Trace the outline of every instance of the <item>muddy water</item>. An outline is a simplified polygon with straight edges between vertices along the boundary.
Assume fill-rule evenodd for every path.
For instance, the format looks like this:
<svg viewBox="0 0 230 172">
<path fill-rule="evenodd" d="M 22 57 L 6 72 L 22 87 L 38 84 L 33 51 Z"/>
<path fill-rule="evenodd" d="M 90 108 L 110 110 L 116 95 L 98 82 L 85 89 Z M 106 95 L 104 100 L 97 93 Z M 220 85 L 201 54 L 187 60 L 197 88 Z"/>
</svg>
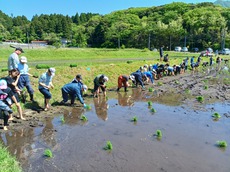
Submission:
<svg viewBox="0 0 230 172">
<path fill-rule="evenodd" d="M 100 172 L 117 171 L 126 172 L 130 171 L 135 172 L 196 172 L 208 172 L 213 171 L 230 172 L 230 167 L 229 160 L 230 152 L 229 148 L 221 149 L 216 146 L 216 141 L 221 140 L 225 140 L 230 143 L 229 131 L 230 127 L 230 113 L 229 102 L 205 105 L 199 104 L 195 108 L 179 103 L 180 96 L 176 95 L 170 95 L 156 99 L 157 94 L 156 92 L 144 94 L 141 90 L 135 91 L 130 90 L 127 94 L 123 92 L 110 94 L 108 99 L 100 98 L 96 99 L 92 99 L 87 102 L 92 106 L 92 110 L 84 110 L 81 108 L 73 108 L 61 109 L 59 114 L 52 118 L 48 118 L 45 124 L 35 128 L 28 128 L 14 132 L 2 133 L 1 136 L 2 140 L 9 148 L 10 152 L 16 156 L 23 166 L 24 171 L 38 172 L 47 171 L 60 171 L 67 172 L 72 171 L 81 172 L 85 171 Z M 47 158 L 43 156 L 43 152 L 47 148 L 51 149 L 53 153 L 53 158 Z M 113 144 L 113 150 L 109 151 L 103 150 L 108 140 Z M 222 117 L 219 121 L 214 121 L 211 116 L 215 112 L 220 113 Z M 161 139 L 157 139 L 154 135 L 157 129 L 161 130 L 163 135 Z M 147 102 L 153 101 L 152 107 L 156 108 L 156 113 L 151 112 Z M 80 115 L 85 115 L 88 119 L 87 123 L 80 120 Z M 135 115 L 138 119 L 136 123 L 130 121 Z M 65 122 L 62 122 L 62 117 L 64 117 Z"/>
</svg>

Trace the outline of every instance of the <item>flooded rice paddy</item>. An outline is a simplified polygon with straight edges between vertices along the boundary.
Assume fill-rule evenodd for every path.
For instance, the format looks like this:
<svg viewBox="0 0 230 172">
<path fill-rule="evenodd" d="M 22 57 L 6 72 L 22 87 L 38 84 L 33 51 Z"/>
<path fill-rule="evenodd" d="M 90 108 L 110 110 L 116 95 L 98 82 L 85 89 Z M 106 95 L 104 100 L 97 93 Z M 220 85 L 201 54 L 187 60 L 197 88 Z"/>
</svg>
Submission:
<svg viewBox="0 0 230 172">
<path fill-rule="evenodd" d="M 109 93 L 107 98 L 100 97 L 87 100 L 91 106 L 92 110 L 85 110 L 80 107 L 67 107 L 59 106 L 60 112 L 53 118 L 47 118 L 45 123 L 35 128 L 32 127 L 4 133 L 1 133 L 1 140 L 8 148 L 11 154 L 15 155 L 25 171 L 34 172 L 52 171 L 71 172 L 141 172 L 208 172 L 213 171 L 230 172 L 230 167 L 229 161 L 230 153 L 230 149 L 217 147 L 216 142 L 220 140 L 225 140 L 230 144 L 230 137 L 229 133 L 230 125 L 230 102 L 226 102 L 209 104 L 203 104 L 197 103 L 195 107 L 191 104 L 181 104 L 181 95 L 176 94 L 164 96 L 158 99 L 152 98 L 150 94 L 143 95 L 143 92 L 139 89 L 131 90 L 127 93 Z M 46 148 L 52 150 L 53 158 L 48 158 L 43 155 Z M 104 149 L 107 141 L 111 141 L 114 149 L 110 151 Z M 212 120 L 212 113 L 217 112 L 222 116 L 219 120 Z M 155 135 L 157 129 L 162 131 L 162 138 L 158 139 Z M 85 115 L 89 120 L 84 122 L 80 119 L 81 115 Z M 133 116 L 137 116 L 137 122 L 132 121 Z M 152 101 L 152 106 L 148 106 L 148 101 Z M 151 112 L 152 107 L 157 111 L 155 113 Z"/>
</svg>

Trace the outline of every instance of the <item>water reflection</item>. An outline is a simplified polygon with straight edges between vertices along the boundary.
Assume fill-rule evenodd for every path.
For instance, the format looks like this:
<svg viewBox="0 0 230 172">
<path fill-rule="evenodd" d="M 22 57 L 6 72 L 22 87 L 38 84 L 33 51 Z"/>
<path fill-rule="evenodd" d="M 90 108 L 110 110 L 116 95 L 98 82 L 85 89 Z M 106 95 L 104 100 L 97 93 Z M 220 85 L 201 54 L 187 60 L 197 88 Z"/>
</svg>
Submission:
<svg viewBox="0 0 230 172">
<path fill-rule="evenodd" d="M 33 147 L 33 143 L 34 133 L 33 128 L 26 128 L 24 129 L 20 129 L 16 131 L 4 133 L 1 134 L 1 138 L 0 140 L 7 146 L 8 150 L 11 154 L 16 156 L 20 161 L 21 165 L 23 166 L 28 164 L 28 158 L 31 156 Z"/>
<path fill-rule="evenodd" d="M 109 107 L 107 102 L 106 97 L 102 96 L 100 96 L 98 97 L 93 99 L 96 113 L 98 117 L 99 118 L 100 118 L 105 121 L 108 119 L 107 111 Z"/>
<path fill-rule="evenodd" d="M 43 129 L 41 133 L 41 137 L 45 144 L 46 143 L 48 146 L 53 147 L 57 144 L 56 139 L 56 130 L 54 128 L 52 121 L 54 119 L 50 118 L 47 118 L 46 121 L 45 127 Z"/>
<path fill-rule="evenodd" d="M 69 110 L 65 109 L 63 113 L 64 121 L 65 119 L 65 124 L 70 125 L 75 125 L 81 123 L 81 122 L 80 118 L 83 113 L 84 113 L 84 109 L 82 108 L 72 108 L 72 110 Z"/>
<path fill-rule="evenodd" d="M 134 101 L 133 101 L 132 97 L 125 92 L 126 93 L 122 93 L 118 92 L 118 104 L 121 106 L 133 106 L 134 105 Z"/>
</svg>

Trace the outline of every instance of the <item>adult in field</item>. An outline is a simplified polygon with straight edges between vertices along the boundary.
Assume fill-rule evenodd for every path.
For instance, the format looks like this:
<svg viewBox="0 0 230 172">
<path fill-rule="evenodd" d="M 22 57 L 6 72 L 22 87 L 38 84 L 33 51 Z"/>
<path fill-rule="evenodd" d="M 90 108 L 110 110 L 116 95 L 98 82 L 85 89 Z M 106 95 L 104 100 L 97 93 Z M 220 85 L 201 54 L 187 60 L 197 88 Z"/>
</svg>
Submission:
<svg viewBox="0 0 230 172">
<path fill-rule="evenodd" d="M 105 83 L 108 82 L 108 77 L 103 74 L 99 74 L 99 75 L 95 77 L 94 81 L 94 85 L 93 96 L 96 97 L 99 95 L 100 87 L 102 91 L 104 96 L 106 96 L 106 87 Z"/>
<path fill-rule="evenodd" d="M 160 57 L 160 61 L 162 61 L 163 60 L 164 52 L 163 50 L 164 46 L 161 46 L 159 51 Z"/>
<path fill-rule="evenodd" d="M 54 88 L 54 85 L 52 84 L 52 80 L 55 74 L 55 68 L 50 68 L 46 71 L 48 72 L 43 73 L 40 77 L 38 82 L 39 84 L 38 88 L 40 92 L 44 95 L 44 110 L 46 111 L 50 108 L 49 106 L 49 102 L 52 96 L 50 92 L 50 89 Z"/>
<path fill-rule="evenodd" d="M 29 73 L 29 68 L 27 64 L 27 58 L 24 56 L 23 55 L 20 59 L 20 63 L 18 65 L 18 69 L 20 73 L 20 75 L 19 79 L 18 84 L 17 83 L 19 89 L 22 90 L 25 86 L 27 90 L 28 91 L 30 98 L 31 101 L 34 102 L 34 91 L 31 85 L 29 77 L 30 76 L 36 77 Z"/>
<path fill-rule="evenodd" d="M 145 75 L 141 72 L 133 72 L 130 76 L 130 78 L 135 78 L 131 80 L 133 81 L 133 82 L 136 86 L 137 88 L 138 84 L 140 84 L 143 90 L 145 89 L 144 85 L 143 80 L 146 80 L 147 79 L 146 75 Z"/>
<path fill-rule="evenodd" d="M 82 96 L 84 91 L 88 90 L 87 89 L 87 86 L 82 84 L 83 83 L 77 82 L 73 82 L 66 84 L 61 88 L 62 94 L 63 101 L 62 99 L 61 104 L 66 104 L 68 100 L 69 96 L 70 97 L 71 103 L 71 105 L 74 105 L 75 99 L 78 98 L 80 102 L 84 107 L 85 108 L 86 108 L 86 104 L 85 104 Z"/>
<path fill-rule="evenodd" d="M 23 53 L 25 52 L 21 49 L 23 48 L 17 47 L 19 48 L 16 48 L 14 52 L 9 56 L 8 61 L 8 71 L 12 71 L 10 70 L 18 68 L 19 60 L 19 56 L 22 52 Z"/>
<path fill-rule="evenodd" d="M 118 78 L 118 86 L 117 91 L 119 91 L 122 86 L 124 87 L 124 91 L 127 92 L 128 91 L 127 88 L 129 85 L 128 80 L 129 82 L 129 77 L 125 75 L 120 75 Z"/>
</svg>

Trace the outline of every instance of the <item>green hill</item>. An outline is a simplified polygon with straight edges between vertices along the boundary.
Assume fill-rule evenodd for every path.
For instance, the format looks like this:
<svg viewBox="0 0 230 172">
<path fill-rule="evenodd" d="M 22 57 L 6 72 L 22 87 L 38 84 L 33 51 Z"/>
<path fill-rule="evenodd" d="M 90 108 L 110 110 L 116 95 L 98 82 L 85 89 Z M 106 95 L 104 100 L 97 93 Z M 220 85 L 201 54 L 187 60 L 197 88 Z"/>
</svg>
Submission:
<svg viewBox="0 0 230 172">
<path fill-rule="evenodd" d="M 230 1 L 218 0 L 213 3 L 216 5 L 218 5 L 229 8 L 230 6 Z"/>
</svg>

